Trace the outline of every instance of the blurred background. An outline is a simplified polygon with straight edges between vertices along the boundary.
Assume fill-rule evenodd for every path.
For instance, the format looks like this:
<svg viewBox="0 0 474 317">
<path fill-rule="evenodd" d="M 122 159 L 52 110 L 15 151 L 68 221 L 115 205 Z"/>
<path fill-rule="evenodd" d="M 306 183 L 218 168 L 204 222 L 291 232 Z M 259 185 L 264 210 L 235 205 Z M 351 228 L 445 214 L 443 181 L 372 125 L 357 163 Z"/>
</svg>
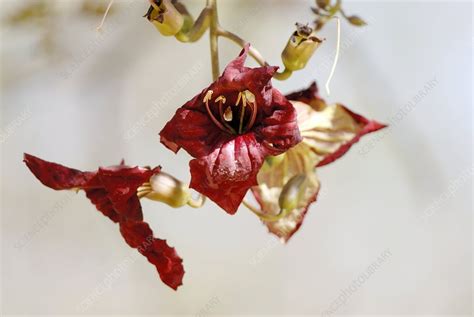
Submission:
<svg viewBox="0 0 474 317">
<path fill-rule="evenodd" d="M 143 200 L 145 216 L 157 235 L 167 239 L 183 258 L 186 271 L 183 285 L 176 293 L 160 281 L 153 266 L 124 243 L 115 224 L 102 216 L 81 193 L 56 192 L 41 185 L 22 163 L 23 151 L 85 171 L 117 163 L 123 158 L 130 164 L 159 165 L 183 180 L 189 181 L 188 156 L 183 150 L 176 156 L 159 143 L 158 133 L 177 108 L 211 82 L 208 36 L 194 44 L 183 44 L 162 36 L 142 16 L 149 6 L 145 0 L 116 1 L 101 33 L 95 31 L 107 2 L 80 0 L 23 1 L 1 0 L 1 266 L 2 314 L 82 314 L 225 315 L 229 314 L 272 315 L 318 314 L 472 315 L 472 74 L 472 2 L 449 1 L 343 1 L 346 12 L 359 15 L 370 24 L 359 29 L 342 20 L 340 57 L 329 95 L 321 93 L 329 102 L 341 102 L 357 113 L 391 125 L 386 131 L 365 137 L 342 159 L 318 170 L 323 189 L 317 203 L 312 206 L 300 231 L 285 246 L 272 236 L 253 214 L 242 207 L 235 216 L 229 216 L 209 200 L 203 209 L 175 208 Z M 281 65 L 280 53 L 297 22 L 313 22 L 312 0 L 219 1 L 220 24 L 254 44 L 271 64 Z M 283 93 L 301 89 L 316 79 L 322 88 L 329 73 L 336 41 L 336 23 L 329 23 L 319 34 L 327 39 L 306 68 L 285 82 L 273 82 Z M 224 39 L 220 40 L 221 68 L 241 49 Z M 203 6 L 204 1 L 184 1 L 195 17 Z M 361 278 L 376 263 L 374 273 Z"/>
</svg>

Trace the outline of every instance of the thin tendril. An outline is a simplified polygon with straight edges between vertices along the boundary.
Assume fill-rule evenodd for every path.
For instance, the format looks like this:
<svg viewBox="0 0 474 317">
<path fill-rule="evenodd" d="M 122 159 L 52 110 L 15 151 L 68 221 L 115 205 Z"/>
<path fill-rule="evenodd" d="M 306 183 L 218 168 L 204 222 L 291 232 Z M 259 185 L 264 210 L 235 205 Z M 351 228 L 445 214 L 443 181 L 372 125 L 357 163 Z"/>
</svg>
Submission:
<svg viewBox="0 0 474 317">
<path fill-rule="evenodd" d="M 110 2 L 109 2 L 105 12 L 101 21 L 101 22 L 97 28 L 97 31 L 101 31 L 104 24 L 106 18 L 110 9 L 114 2 L 114 0 L 110 0 Z"/>
<path fill-rule="evenodd" d="M 332 78 L 334 74 L 335 70 L 338 60 L 340 48 L 340 20 L 338 17 L 334 16 L 333 19 L 336 19 L 337 25 L 337 36 L 336 49 L 334 61 L 328 78 L 326 82 L 326 83 L 325 87 L 328 95 L 330 95 L 330 90 L 329 85 Z"/>
</svg>

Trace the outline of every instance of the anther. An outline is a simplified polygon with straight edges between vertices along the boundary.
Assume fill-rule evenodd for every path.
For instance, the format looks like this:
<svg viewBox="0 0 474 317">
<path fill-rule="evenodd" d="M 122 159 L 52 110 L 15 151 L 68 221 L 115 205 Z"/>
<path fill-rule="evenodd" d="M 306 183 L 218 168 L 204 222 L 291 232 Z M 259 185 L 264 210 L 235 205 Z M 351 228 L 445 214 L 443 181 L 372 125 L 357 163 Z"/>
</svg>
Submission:
<svg viewBox="0 0 474 317">
<path fill-rule="evenodd" d="M 220 120 L 217 120 L 210 109 L 209 104 L 209 100 L 211 99 L 213 92 L 212 90 L 208 90 L 204 98 L 203 97 L 203 102 L 204 102 L 209 116 L 216 126 L 222 130 L 227 132 L 228 131 L 221 122 L 218 121 Z"/>
<path fill-rule="evenodd" d="M 206 103 L 211 99 L 213 92 L 212 90 L 208 90 L 203 100 L 204 103 Z"/>
</svg>

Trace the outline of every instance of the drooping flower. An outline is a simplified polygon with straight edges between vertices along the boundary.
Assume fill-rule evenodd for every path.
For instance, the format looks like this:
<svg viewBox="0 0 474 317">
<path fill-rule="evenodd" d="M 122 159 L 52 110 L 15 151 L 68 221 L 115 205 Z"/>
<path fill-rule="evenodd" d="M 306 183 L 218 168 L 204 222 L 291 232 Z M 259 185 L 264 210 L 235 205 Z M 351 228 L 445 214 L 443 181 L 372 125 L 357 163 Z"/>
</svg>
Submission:
<svg viewBox="0 0 474 317">
<path fill-rule="evenodd" d="M 286 96 L 292 103 L 298 112 L 298 124 L 303 140 L 300 144 L 281 155 L 267 159 L 258 175 L 258 185 L 251 189 L 262 210 L 256 211 L 270 231 L 285 241 L 288 241 L 301 225 L 310 205 L 316 200 L 320 187 L 316 172 L 316 168 L 332 163 L 346 153 L 354 143 L 358 142 L 363 135 L 382 129 L 385 125 L 367 119 L 351 111 L 341 104 L 328 105 L 319 95 L 315 82 L 309 88 Z"/>
<path fill-rule="evenodd" d="M 87 196 L 97 209 L 114 222 L 119 224 L 120 231 L 127 244 L 131 247 L 136 249 L 152 263 L 156 268 L 162 281 L 170 287 L 176 290 L 182 283 L 184 272 L 182 261 L 174 249 L 167 244 L 166 240 L 155 238 L 149 224 L 143 221 L 143 215 L 139 196 L 155 195 L 152 199 L 157 195 L 150 188 L 150 182 L 162 174 L 159 167 L 152 168 L 132 167 L 122 164 L 115 166 L 100 168 L 94 172 L 85 172 L 70 168 L 54 163 L 45 161 L 29 154 L 24 154 L 24 161 L 28 167 L 38 180 L 46 186 L 56 190 L 84 190 Z"/>
<path fill-rule="evenodd" d="M 301 141 L 301 138 L 296 121 L 296 111 L 290 102 L 277 90 L 272 87 L 271 78 L 278 68 L 270 66 L 250 68 L 244 66 L 249 46 L 247 45 L 236 59 L 229 63 L 221 77 L 176 111 L 175 115 L 160 132 L 161 142 L 175 153 L 181 148 L 185 149 L 194 159 L 190 161 L 191 180 L 190 187 L 208 197 L 230 214 L 234 214 L 249 188 L 257 184 L 256 176 L 266 157 L 283 153 Z"/>
</svg>

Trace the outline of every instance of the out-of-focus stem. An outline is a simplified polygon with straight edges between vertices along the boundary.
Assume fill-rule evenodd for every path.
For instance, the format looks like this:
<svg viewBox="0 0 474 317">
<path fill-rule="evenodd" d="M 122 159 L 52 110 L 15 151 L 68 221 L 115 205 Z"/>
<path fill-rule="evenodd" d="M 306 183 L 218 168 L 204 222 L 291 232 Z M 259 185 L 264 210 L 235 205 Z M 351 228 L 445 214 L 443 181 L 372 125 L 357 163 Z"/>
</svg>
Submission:
<svg viewBox="0 0 474 317">
<path fill-rule="evenodd" d="M 249 203 L 243 199 L 242 203 L 245 207 L 251 211 L 261 219 L 261 220 L 269 222 L 274 222 L 279 220 L 285 217 L 288 213 L 283 210 L 281 210 L 278 215 L 273 215 L 265 214 L 260 210 Z"/>
<path fill-rule="evenodd" d="M 210 8 L 210 48 L 211 58 L 212 72 L 213 80 L 217 80 L 219 76 L 220 72 L 219 65 L 218 39 L 218 30 L 219 26 L 218 22 L 217 5 L 216 0 L 207 0 L 207 7 Z"/>
<path fill-rule="evenodd" d="M 209 27 L 211 19 L 211 8 L 207 7 L 201 11 L 199 16 L 190 29 L 186 31 L 181 31 L 175 35 L 176 39 L 182 42 L 194 42 L 198 41 Z"/>
<path fill-rule="evenodd" d="M 218 35 L 228 39 L 240 46 L 243 47 L 248 43 L 237 35 L 229 31 L 223 29 L 219 27 L 218 31 Z M 267 66 L 269 65 L 265 60 L 258 50 L 257 50 L 251 45 L 249 49 L 249 54 L 259 65 L 263 66 Z M 284 80 L 290 77 L 293 72 L 287 69 L 285 69 L 281 72 L 275 73 L 274 78 L 280 80 Z"/>
</svg>

